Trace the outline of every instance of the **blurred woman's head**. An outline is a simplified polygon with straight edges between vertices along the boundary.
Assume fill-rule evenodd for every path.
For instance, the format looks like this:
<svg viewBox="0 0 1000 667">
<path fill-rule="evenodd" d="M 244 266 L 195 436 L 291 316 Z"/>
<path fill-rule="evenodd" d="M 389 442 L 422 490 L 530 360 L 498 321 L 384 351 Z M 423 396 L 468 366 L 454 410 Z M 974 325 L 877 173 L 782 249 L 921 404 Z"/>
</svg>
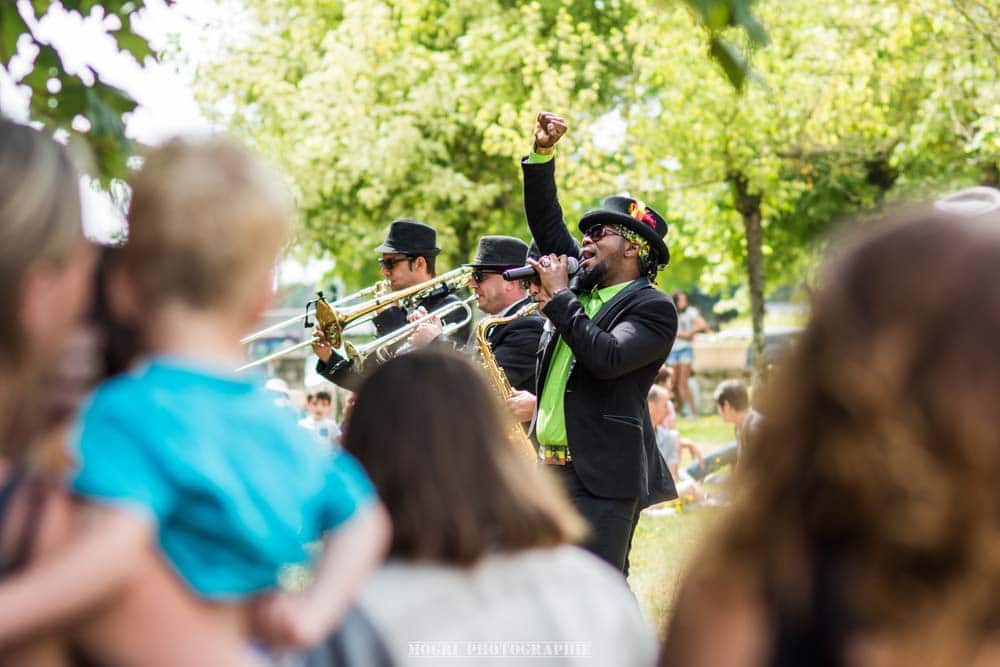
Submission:
<svg viewBox="0 0 1000 667">
<path fill-rule="evenodd" d="M 994 629 L 1000 615 L 1000 434 L 995 407 L 1000 394 L 1000 219 L 961 220 L 933 210 L 918 210 L 892 222 L 883 222 L 838 253 L 827 265 L 813 304 L 811 320 L 787 363 L 765 393 L 763 412 L 767 414 L 758 457 L 746 461 L 741 496 L 721 535 L 725 557 L 757 570 L 763 584 L 779 591 L 795 587 L 797 576 L 824 565 L 853 619 L 869 629 L 900 631 L 926 621 L 951 623 L 957 631 Z"/>
<path fill-rule="evenodd" d="M 675 291 L 672 295 L 675 305 L 678 311 L 682 311 L 686 309 L 688 305 L 688 297 L 686 292 L 682 291 Z"/>
<path fill-rule="evenodd" d="M 94 251 L 83 237 L 78 176 L 64 148 L 52 139 L 31 128 L 0 119 L 0 276 L 0 329 L 0 363 L 7 369 L 15 369 L 51 354 L 83 313 L 88 304 Z"/>
<path fill-rule="evenodd" d="M 508 439 L 511 421 L 473 363 L 454 354 L 422 350 L 401 356 L 377 368 L 361 387 L 346 430 L 345 446 L 365 467 L 388 510 L 394 524 L 391 556 L 469 566 L 487 554 L 556 545 L 577 540 L 583 533 L 583 524 L 554 482 L 521 459 Z"/>
</svg>

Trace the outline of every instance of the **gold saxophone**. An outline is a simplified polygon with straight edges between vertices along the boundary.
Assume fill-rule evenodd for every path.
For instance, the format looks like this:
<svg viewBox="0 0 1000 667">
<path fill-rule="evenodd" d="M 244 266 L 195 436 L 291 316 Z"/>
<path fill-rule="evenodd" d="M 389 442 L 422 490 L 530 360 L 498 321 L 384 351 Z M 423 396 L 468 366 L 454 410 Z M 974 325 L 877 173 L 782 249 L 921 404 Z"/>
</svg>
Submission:
<svg viewBox="0 0 1000 667">
<path fill-rule="evenodd" d="M 536 312 L 538 308 L 538 303 L 528 303 L 513 314 L 505 317 L 501 316 L 494 316 L 483 318 L 475 328 L 475 339 L 481 355 L 483 365 L 492 384 L 503 402 L 512 395 L 513 389 L 504 370 L 497 362 L 488 339 L 489 332 L 495 327 Z M 538 457 L 536 449 L 522 425 L 512 420 L 512 427 L 509 434 L 510 439 L 517 450 L 528 460 L 534 462 Z"/>
</svg>

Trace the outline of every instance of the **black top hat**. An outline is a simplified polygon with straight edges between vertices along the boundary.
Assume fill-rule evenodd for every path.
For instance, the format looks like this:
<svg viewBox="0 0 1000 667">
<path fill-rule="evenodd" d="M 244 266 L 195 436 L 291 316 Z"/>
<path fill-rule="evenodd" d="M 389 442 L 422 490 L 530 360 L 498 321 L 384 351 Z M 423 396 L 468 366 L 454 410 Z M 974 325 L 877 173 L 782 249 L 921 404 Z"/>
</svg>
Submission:
<svg viewBox="0 0 1000 667">
<path fill-rule="evenodd" d="M 440 253 L 440 248 L 436 247 L 436 232 L 432 227 L 411 219 L 398 219 L 391 223 L 384 243 L 375 249 L 376 252 L 385 253 L 399 253 L 409 255 L 436 255 Z"/>
<path fill-rule="evenodd" d="M 490 268 L 503 269 L 525 265 L 528 251 L 528 246 L 522 240 L 509 236 L 485 236 L 480 238 L 476 255 L 472 262 L 466 265 L 475 268 Z"/>
<path fill-rule="evenodd" d="M 664 240 L 668 230 L 668 224 L 656 211 L 633 198 L 624 196 L 611 196 L 604 199 L 601 208 L 587 212 L 579 221 L 579 230 L 584 233 L 596 224 L 618 224 L 637 232 L 650 243 L 651 248 L 658 254 L 658 266 L 666 266 L 669 262 L 669 250 Z"/>
</svg>

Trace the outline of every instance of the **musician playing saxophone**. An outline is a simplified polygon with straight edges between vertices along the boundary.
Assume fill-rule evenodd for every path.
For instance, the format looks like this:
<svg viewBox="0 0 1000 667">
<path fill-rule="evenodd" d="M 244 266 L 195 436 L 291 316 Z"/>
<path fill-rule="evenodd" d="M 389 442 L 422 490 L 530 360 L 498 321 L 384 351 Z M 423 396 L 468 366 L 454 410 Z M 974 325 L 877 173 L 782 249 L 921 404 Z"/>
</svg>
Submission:
<svg viewBox="0 0 1000 667">
<path fill-rule="evenodd" d="M 386 239 L 375 251 L 382 254 L 379 260 L 383 277 L 387 280 L 392 291 L 396 291 L 417 285 L 435 277 L 435 260 L 440 251 L 436 244 L 436 232 L 432 227 L 414 220 L 400 219 L 391 223 Z M 334 350 L 318 326 L 316 332 L 319 339 L 312 347 L 319 359 L 316 369 L 319 374 L 339 386 L 356 391 L 365 373 L 380 362 L 377 355 L 368 355 L 361 364 L 345 358 Z M 459 300 L 452 294 L 443 291 L 422 299 L 411 312 L 399 306 L 391 306 L 379 313 L 373 321 L 378 336 L 382 336 L 406 325 L 417 313 L 430 312 Z M 463 345 L 469 337 L 470 326 L 464 326 L 448 338 L 454 344 Z M 464 315 L 459 309 L 444 316 L 445 322 L 460 321 Z M 418 345 L 416 330 L 408 343 Z"/>
<path fill-rule="evenodd" d="M 530 302 L 527 283 L 523 281 L 505 281 L 501 275 L 504 270 L 524 266 L 528 255 L 528 246 L 517 238 L 506 236 L 485 236 L 480 238 L 474 260 L 465 266 L 474 270 L 468 287 L 475 293 L 478 308 L 488 315 L 504 317 L 511 316 Z M 491 327 L 488 333 L 488 338 L 493 355 L 515 390 L 534 389 L 535 359 L 543 324 L 541 316 L 531 314 Z M 417 348 L 435 339 L 441 330 L 440 322 L 432 319 L 417 327 L 410 341 Z M 471 352 L 476 353 L 475 341 L 470 340 L 466 347 Z"/>
</svg>

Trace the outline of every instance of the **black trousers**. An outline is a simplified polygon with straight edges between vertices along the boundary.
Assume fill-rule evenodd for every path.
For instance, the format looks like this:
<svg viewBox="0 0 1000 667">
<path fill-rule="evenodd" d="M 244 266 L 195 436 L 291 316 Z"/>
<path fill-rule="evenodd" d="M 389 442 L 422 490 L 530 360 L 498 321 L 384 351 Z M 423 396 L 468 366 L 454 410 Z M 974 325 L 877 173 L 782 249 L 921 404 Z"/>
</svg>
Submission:
<svg viewBox="0 0 1000 667">
<path fill-rule="evenodd" d="M 628 557 L 635 528 L 638 521 L 640 510 L 638 498 L 625 499 L 605 498 L 593 495 L 584 487 L 571 462 L 563 466 L 551 465 L 547 467 L 560 481 L 574 506 L 589 524 L 590 532 L 586 540 L 581 546 L 621 571 L 627 576 L 629 568 Z"/>
</svg>

